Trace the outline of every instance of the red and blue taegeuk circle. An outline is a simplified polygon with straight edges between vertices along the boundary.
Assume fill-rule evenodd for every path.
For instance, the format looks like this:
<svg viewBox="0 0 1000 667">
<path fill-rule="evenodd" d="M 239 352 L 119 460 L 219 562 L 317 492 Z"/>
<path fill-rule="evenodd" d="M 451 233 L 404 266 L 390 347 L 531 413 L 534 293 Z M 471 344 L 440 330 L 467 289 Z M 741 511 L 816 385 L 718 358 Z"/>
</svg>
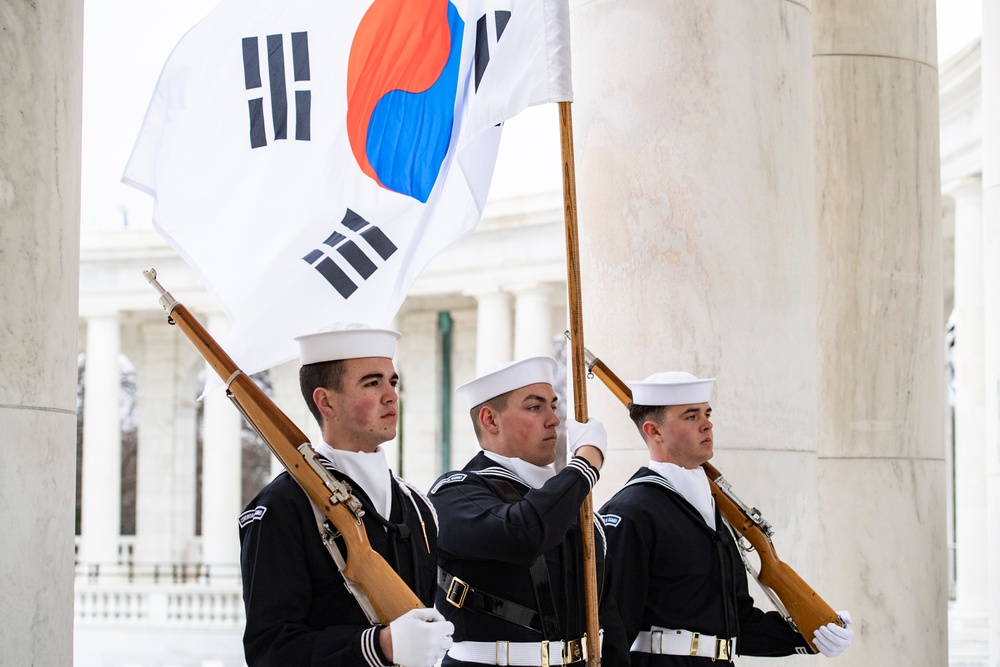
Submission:
<svg viewBox="0 0 1000 667">
<path fill-rule="evenodd" d="M 447 0 L 375 0 L 366 12 L 354 36 L 349 57 L 347 89 L 347 129 L 352 151 L 362 171 L 385 188 L 426 202 L 435 184 L 450 144 L 453 126 L 464 24 L 454 5 Z"/>
</svg>

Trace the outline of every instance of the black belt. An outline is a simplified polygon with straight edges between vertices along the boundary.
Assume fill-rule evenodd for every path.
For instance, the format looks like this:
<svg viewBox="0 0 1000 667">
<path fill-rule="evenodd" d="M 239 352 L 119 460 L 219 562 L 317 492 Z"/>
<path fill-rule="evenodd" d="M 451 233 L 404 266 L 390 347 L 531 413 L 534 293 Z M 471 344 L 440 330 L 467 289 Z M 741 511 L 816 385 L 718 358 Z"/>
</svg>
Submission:
<svg viewBox="0 0 1000 667">
<path fill-rule="evenodd" d="M 527 607 L 471 587 L 468 583 L 438 567 L 437 572 L 437 584 L 446 594 L 445 598 L 448 603 L 457 608 L 465 608 L 486 613 L 541 633 L 542 629 L 541 620 L 538 612 Z"/>
</svg>

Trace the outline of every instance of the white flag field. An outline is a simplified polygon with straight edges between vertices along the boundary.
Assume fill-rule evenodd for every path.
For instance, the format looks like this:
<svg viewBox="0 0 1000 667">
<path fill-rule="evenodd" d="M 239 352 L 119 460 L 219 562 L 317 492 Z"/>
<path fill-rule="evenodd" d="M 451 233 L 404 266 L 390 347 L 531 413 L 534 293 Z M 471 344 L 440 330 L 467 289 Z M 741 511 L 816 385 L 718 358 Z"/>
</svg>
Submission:
<svg viewBox="0 0 1000 667">
<path fill-rule="evenodd" d="M 298 356 L 294 338 L 342 321 L 388 327 L 418 274 L 437 253 L 475 228 L 481 216 L 491 181 L 503 122 L 532 104 L 572 100 L 567 0 L 380 0 L 346 3 L 312 0 L 224 0 L 180 40 L 164 66 L 122 180 L 155 198 L 153 225 L 195 270 L 232 323 L 223 345 L 242 370 L 253 374 Z"/>
</svg>

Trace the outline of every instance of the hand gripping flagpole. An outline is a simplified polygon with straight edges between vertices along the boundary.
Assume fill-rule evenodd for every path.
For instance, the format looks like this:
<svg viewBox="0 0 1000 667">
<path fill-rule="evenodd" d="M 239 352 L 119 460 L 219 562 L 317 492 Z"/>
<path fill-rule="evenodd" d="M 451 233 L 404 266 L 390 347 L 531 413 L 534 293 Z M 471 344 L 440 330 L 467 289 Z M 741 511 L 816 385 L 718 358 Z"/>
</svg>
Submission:
<svg viewBox="0 0 1000 667">
<path fill-rule="evenodd" d="M 575 419 L 582 424 L 588 420 L 586 384 L 586 370 L 580 278 L 580 268 L 571 103 L 559 102 L 560 131 L 563 177 L 564 213 L 566 236 L 567 279 L 570 337 Z M 600 666 L 600 627 L 598 609 L 592 494 L 588 494 L 581 507 L 579 518 L 582 546 L 588 665 L 595 667 Z"/>
</svg>

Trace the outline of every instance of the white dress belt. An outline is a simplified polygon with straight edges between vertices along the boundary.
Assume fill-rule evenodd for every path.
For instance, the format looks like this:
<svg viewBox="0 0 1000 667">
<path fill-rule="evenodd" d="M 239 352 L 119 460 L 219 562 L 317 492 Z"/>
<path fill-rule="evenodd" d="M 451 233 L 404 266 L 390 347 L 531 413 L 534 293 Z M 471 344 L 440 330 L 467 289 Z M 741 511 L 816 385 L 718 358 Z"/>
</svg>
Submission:
<svg viewBox="0 0 1000 667">
<path fill-rule="evenodd" d="M 675 630 L 653 626 L 647 631 L 640 631 L 631 647 L 632 652 L 683 656 L 706 657 L 715 660 L 722 659 L 730 662 L 735 654 L 735 638 L 725 639 L 686 630 Z"/>
<path fill-rule="evenodd" d="M 569 641 L 572 656 L 564 663 L 564 651 L 566 644 L 561 640 L 544 642 L 512 642 L 504 641 L 486 642 L 468 641 L 456 642 L 447 651 L 448 656 L 459 661 L 491 665 L 505 665 L 525 667 L 543 667 L 570 664 L 584 660 L 579 648 L 580 640 Z"/>
</svg>

